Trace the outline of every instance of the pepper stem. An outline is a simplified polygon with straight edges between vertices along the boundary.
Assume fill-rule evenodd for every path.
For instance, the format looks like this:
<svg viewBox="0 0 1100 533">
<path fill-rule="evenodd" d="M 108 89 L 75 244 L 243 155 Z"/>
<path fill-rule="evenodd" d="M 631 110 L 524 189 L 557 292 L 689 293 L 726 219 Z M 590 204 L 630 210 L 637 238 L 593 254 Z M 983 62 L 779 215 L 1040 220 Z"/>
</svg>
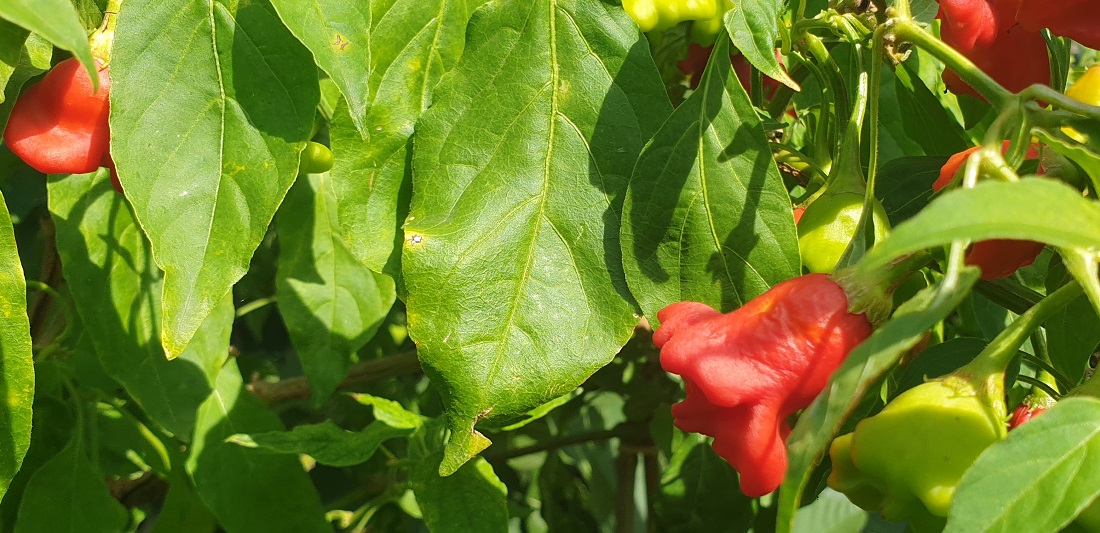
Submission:
<svg viewBox="0 0 1100 533">
<path fill-rule="evenodd" d="M 102 61 L 105 66 L 110 63 L 111 49 L 114 38 L 114 33 L 117 22 L 117 18 L 122 6 L 123 0 L 109 0 L 108 4 L 104 12 L 104 17 L 100 26 L 89 38 L 93 56 Z"/>
<path fill-rule="evenodd" d="M 1083 293 L 1082 287 L 1075 281 L 1071 281 L 1048 295 L 1015 320 L 990 343 L 973 361 L 952 375 L 967 379 L 983 394 L 989 404 L 1004 410 L 1004 371 L 1016 356 L 1020 347 L 1042 323 Z"/>
</svg>

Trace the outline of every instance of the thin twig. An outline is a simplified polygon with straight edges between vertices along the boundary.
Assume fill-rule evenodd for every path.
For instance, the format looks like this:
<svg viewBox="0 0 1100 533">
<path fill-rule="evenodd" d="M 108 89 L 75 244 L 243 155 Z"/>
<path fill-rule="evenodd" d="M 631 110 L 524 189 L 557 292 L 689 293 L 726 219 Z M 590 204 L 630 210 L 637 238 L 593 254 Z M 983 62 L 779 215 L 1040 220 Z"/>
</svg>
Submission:
<svg viewBox="0 0 1100 533">
<path fill-rule="evenodd" d="M 395 377 L 415 374 L 421 371 L 415 350 L 391 355 L 358 363 L 352 366 L 347 376 L 337 388 L 341 389 L 351 388 L 364 384 Z M 268 405 L 291 400 L 306 400 L 311 396 L 309 383 L 305 377 L 296 377 L 274 382 L 264 381 L 255 375 L 247 388 Z"/>
</svg>

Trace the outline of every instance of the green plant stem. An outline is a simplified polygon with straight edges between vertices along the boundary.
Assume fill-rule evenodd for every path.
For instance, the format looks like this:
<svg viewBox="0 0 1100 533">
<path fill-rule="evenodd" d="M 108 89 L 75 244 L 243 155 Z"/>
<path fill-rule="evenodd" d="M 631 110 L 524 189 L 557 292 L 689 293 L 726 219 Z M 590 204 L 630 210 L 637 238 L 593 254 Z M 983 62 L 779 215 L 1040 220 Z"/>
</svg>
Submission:
<svg viewBox="0 0 1100 533">
<path fill-rule="evenodd" d="M 803 38 L 806 49 L 822 67 L 825 78 L 819 80 L 823 86 L 828 86 L 833 94 L 832 101 L 834 105 L 835 111 L 838 116 L 846 116 L 849 112 L 849 104 L 845 88 L 844 79 L 839 67 L 820 38 L 810 33 L 805 33 Z"/>
<path fill-rule="evenodd" d="M 897 40 L 911 43 L 923 49 L 941 61 L 950 69 L 957 73 L 960 77 L 980 94 L 995 108 L 1000 108 L 1016 96 L 1003 87 L 982 71 L 967 58 L 931 34 L 910 18 L 907 13 L 902 14 L 902 8 L 907 11 L 909 6 L 899 4 L 894 6 L 898 17 L 892 20 L 889 31 Z"/>
<path fill-rule="evenodd" d="M 895 0 L 895 1 L 892 7 L 894 15 L 899 18 L 907 20 L 911 20 L 911 13 L 909 0 Z"/>
<path fill-rule="evenodd" d="M 1016 379 L 1022 382 L 1027 383 L 1032 386 L 1032 394 L 1044 394 L 1052 398 L 1056 399 L 1060 396 L 1058 392 L 1048 384 L 1039 379 L 1024 375 L 1019 375 Z"/>
<path fill-rule="evenodd" d="M 1062 309 L 1074 299 L 1083 293 L 1082 287 L 1075 281 L 1071 281 L 1049 295 L 1015 320 L 990 343 L 966 368 L 975 376 L 984 376 L 996 373 L 1003 373 L 1009 364 L 1017 355 L 1019 348 L 1046 319 Z"/>
<path fill-rule="evenodd" d="M 625 423 L 610 429 L 562 436 L 550 439 L 528 446 L 518 448 L 495 450 L 492 446 L 482 454 L 487 460 L 506 460 L 527 455 L 544 452 L 575 445 L 637 435 L 640 429 L 635 424 Z"/>
</svg>

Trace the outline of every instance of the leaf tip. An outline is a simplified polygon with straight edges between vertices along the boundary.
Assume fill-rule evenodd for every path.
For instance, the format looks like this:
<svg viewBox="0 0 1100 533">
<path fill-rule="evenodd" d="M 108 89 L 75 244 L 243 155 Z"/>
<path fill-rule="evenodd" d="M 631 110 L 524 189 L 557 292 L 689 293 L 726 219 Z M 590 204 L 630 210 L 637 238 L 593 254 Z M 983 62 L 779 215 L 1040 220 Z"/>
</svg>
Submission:
<svg viewBox="0 0 1100 533">
<path fill-rule="evenodd" d="M 445 447 L 444 456 L 439 468 L 439 475 L 445 477 L 453 474 L 467 462 L 493 443 L 473 427 L 477 420 L 466 420 L 454 420 L 451 425 L 451 436 Z"/>
</svg>

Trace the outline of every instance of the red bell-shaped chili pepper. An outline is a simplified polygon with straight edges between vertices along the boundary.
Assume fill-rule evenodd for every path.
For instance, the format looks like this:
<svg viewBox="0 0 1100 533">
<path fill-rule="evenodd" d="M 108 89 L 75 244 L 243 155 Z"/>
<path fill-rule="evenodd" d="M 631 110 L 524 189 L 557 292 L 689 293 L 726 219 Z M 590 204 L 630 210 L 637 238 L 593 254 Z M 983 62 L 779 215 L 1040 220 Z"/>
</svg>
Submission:
<svg viewBox="0 0 1100 533">
<path fill-rule="evenodd" d="M 84 173 L 96 171 L 108 156 L 109 135 L 108 118 L 108 98 L 110 82 L 106 65 L 97 60 L 99 87 L 96 91 L 86 70 L 76 58 L 70 58 L 59 63 L 39 82 L 27 89 L 14 105 L 4 133 L 4 141 L 14 153 L 38 171 L 49 174 L 60 173 Z"/>
<path fill-rule="evenodd" d="M 993 239 L 974 243 L 966 255 L 965 264 L 980 267 L 982 279 L 991 280 L 1010 276 L 1021 268 L 1032 264 L 1045 247 L 1043 243 L 1033 241 L 1006 239 Z M 976 146 L 950 157 L 941 169 L 939 177 L 933 185 L 933 189 L 938 192 L 953 182 L 957 174 L 971 154 L 978 150 L 981 146 Z M 1027 159 L 1037 159 L 1039 155 L 1036 145 L 1030 145 L 1026 155 Z M 1002 145 L 1002 153 L 1006 152 L 1011 144 L 1005 140 Z M 1041 166 L 1038 173 L 1042 173 Z"/>
<path fill-rule="evenodd" d="M 683 302 L 672 304 L 657 313 L 661 324 L 652 337 L 661 351 L 661 364 L 666 371 L 683 376 L 688 397 L 671 408 L 677 428 L 714 437 L 713 448 L 740 473 L 741 492 L 754 498 L 774 491 L 780 484 L 788 467 L 785 441 L 790 431 L 787 417 L 809 405 L 850 351 L 870 335 L 873 326 L 864 315 L 848 312 L 849 300 L 843 289 L 826 274 L 809 274 L 783 282 L 731 313 L 723 314 L 701 303 Z"/>
<path fill-rule="evenodd" d="M 1016 16 L 1021 0 L 941 0 L 937 18 L 942 21 L 941 36 L 944 42 L 956 49 L 1008 90 L 1018 92 L 1033 84 L 1048 84 L 1050 79 L 1050 70 L 1045 41 L 1040 32 L 1017 25 Z M 956 94 L 967 94 L 981 98 L 979 94 L 951 70 L 944 70 L 943 79 L 948 88 Z"/>
<path fill-rule="evenodd" d="M 1046 28 L 1056 35 L 1070 38 L 1092 49 L 1100 48 L 1100 9 L 1094 0 L 1023 0 L 1020 4 L 1016 18 L 1021 28 L 1031 31 L 1037 31 Z"/>
</svg>

